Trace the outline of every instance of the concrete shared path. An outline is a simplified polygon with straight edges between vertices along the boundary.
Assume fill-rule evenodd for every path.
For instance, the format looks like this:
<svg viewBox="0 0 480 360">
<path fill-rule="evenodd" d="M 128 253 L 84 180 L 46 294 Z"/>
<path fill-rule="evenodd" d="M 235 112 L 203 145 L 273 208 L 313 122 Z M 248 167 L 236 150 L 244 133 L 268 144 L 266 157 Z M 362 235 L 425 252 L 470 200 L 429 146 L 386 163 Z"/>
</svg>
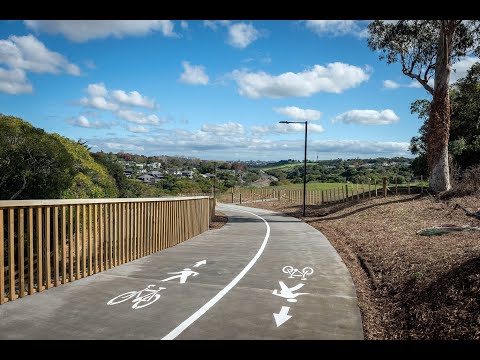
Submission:
<svg viewBox="0 0 480 360">
<path fill-rule="evenodd" d="M 174 247 L 95 275 L 5 304 L 0 306 L 0 339 L 363 339 L 362 324 L 355 291 L 349 272 L 332 246 L 323 235 L 312 227 L 294 218 L 264 210 L 221 204 L 217 208 L 229 216 L 229 222 L 221 229 L 207 232 Z"/>
</svg>

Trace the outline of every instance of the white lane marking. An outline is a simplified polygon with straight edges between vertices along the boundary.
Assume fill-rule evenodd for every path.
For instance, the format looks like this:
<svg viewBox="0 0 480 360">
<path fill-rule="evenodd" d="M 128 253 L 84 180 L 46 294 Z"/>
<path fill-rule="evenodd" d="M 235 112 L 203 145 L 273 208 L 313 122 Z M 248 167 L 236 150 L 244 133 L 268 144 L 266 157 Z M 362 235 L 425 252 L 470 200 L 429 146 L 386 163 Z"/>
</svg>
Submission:
<svg viewBox="0 0 480 360">
<path fill-rule="evenodd" d="M 245 275 L 253 266 L 259 258 L 263 252 L 265 248 L 269 238 L 270 234 L 270 227 L 267 221 L 261 217 L 254 213 L 243 210 L 239 210 L 235 209 L 234 211 L 246 212 L 259 218 L 264 221 L 267 228 L 266 234 L 262 244 L 256 254 L 252 259 L 238 275 L 223 289 L 193 314 L 174 329 L 172 331 L 162 338 L 162 340 L 173 340 L 197 320 L 204 314 L 230 291 Z"/>
<path fill-rule="evenodd" d="M 273 314 L 277 327 L 281 326 L 284 323 L 289 320 L 292 316 L 288 314 L 290 307 L 282 306 L 282 307 L 279 313 L 273 313 Z"/>
<path fill-rule="evenodd" d="M 201 261 L 196 262 L 194 266 L 192 267 L 196 268 L 202 265 L 205 265 L 207 263 L 206 259 Z"/>
</svg>

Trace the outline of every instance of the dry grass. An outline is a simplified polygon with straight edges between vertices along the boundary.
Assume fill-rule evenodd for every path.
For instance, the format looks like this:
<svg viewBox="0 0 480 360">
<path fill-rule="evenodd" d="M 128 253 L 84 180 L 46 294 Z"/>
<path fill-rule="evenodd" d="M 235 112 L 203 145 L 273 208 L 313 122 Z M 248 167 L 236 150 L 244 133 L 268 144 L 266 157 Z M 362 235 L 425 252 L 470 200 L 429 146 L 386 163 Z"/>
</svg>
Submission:
<svg viewBox="0 0 480 360">
<path fill-rule="evenodd" d="M 303 220 L 323 232 L 337 250 L 350 271 L 356 287 L 364 325 L 365 337 L 369 339 L 480 339 L 480 231 L 467 231 L 428 237 L 415 234 L 419 229 L 442 224 L 451 224 L 480 226 L 480 220 L 467 216 L 463 210 L 454 206 L 456 202 L 476 212 L 480 204 L 478 195 L 451 199 L 448 203 L 428 197 L 401 195 L 327 207 L 311 206 L 307 207 L 307 217 Z M 280 211 L 301 218 L 301 206 L 275 202 L 266 202 L 244 205 Z"/>
</svg>

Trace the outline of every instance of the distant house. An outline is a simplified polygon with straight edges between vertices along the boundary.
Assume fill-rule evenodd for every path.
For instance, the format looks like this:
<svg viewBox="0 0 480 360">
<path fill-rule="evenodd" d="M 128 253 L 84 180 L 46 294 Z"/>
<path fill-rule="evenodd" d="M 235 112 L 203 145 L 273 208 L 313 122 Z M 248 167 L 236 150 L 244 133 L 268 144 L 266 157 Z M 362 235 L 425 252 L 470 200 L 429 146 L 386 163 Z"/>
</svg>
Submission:
<svg viewBox="0 0 480 360">
<path fill-rule="evenodd" d="M 143 169 L 144 168 L 144 164 L 137 164 L 139 163 L 135 164 L 135 165 L 137 168 L 138 169 Z"/>
<path fill-rule="evenodd" d="M 134 170 L 130 168 L 124 170 L 124 175 L 128 178 L 130 178 L 134 172 Z"/>
<path fill-rule="evenodd" d="M 149 171 L 147 174 L 152 176 L 157 179 L 163 179 L 164 177 L 163 173 L 160 173 L 162 172 L 155 170 L 151 170 L 153 171 Z"/>
<path fill-rule="evenodd" d="M 215 175 L 210 173 L 206 173 L 201 175 L 205 178 L 215 178 Z"/>
<path fill-rule="evenodd" d="M 182 171 L 181 170 L 173 169 L 167 169 L 167 173 L 173 175 L 177 176 L 181 176 L 182 175 Z"/>
<path fill-rule="evenodd" d="M 188 177 L 191 178 L 193 177 L 193 171 L 189 170 L 186 170 L 182 171 L 182 176 Z"/>
<path fill-rule="evenodd" d="M 151 175 L 146 174 L 139 176 L 137 179 L 143 182 L 143 183 L 150 184 L 155 182 L 155 177 Z"/>
<path fill-rule="evenodd" d="M 147 166 L 151 168 L 152 169 L 160 169 L 161 167 L 161 163 L 159 162 L 154 162 L 147 165 Z"/>
</svg>

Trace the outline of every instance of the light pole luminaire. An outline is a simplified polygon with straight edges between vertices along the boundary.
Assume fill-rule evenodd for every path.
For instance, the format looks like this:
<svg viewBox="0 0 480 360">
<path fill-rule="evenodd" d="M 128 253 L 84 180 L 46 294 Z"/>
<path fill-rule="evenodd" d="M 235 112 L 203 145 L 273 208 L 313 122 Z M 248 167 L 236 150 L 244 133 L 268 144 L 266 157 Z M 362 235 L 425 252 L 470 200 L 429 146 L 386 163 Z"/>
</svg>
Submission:
<svg viewBox="0 0 480 360">
<path fill-rule="evenodd" d="M 306 173 L 307 165 L 306 167 L 307 161 L 307 135 L 308 121 L 281 121 L 278 123 L 288 124 L 295 123 L 304 124 L 305 126 L 305 134 L 304 155 L 304 165 L 303 184 L 303 217 L 305 217 L 306 213 Z"/>
</svg>

